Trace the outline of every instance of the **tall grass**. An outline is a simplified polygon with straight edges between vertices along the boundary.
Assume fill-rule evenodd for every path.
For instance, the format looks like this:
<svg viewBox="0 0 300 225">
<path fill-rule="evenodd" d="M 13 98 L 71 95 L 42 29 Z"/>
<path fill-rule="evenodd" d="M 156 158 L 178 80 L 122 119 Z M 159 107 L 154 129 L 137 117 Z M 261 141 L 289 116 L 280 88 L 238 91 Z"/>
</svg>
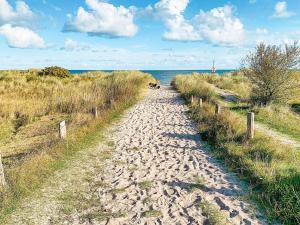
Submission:
<svg viewBox="0 0 300 225">
<path fill-rule="evenodd" d="M 253 196 L 257 201 L 266 211 L 270 220 L 279 219 L 285 224 L 300 224 L 300 168 L 300 152 L 290 147 L 277 142 L 271 138 L 260 133 L 257 133 L 254 139 L 249 141 L 245 139 L 246 124 L 242 118 L 229 110 L 224 109 L 220 115 L 214 115 L 214 105 L 209 102 L 205 102 L 201 108 L 196 104 L 191 105 L 191 113 L 193 117 L 197 122 L 199 126 L 199 130 L 203 138 L 210 143 L 215 154 L 222 159 L 236 172 L 246 179 L 254 189 Z M 202 97 L 207 97 L 204 91 L 207 87 L 202 78 L 192 75 L 190 76 L 178 76 L 174 79 L 173 84 L 182 95 L 188 100 L 191 95 L 196 93 Z"/>
<path fill-rule="evenodd" d="M 239 72 L 235 72 L 233 73 L 229 73 L 221 75 L 213 74 L 205 74 L 194 73 L 192 76 L 197 78 L 198 82 L 200 79 L 221 89 L 227 90 L 232 92 L 240 96 L 241 98 L 246 99 L 250 97 L 251 86 L 248 79 L 245 77 Z"/>
<path fill-rule="evenodd" d="M 107 73 L 97 72 L 78 75 L 69 78 L 39 77 L 36 71 L 23 72 L 19 71 L 2 71 L 0 75 L 0 153 L 4 158 L 4 166 L 8 187 L 0 192 L 0 215 L 6 215 L 14 208 L 19 199 L 29 194 L 35 189 L 56 170 L 62 167 L 67 159 L 78 151 L 96 143 L 101 136 L 100 132 L 106 124 L 139 99 L 142 91 L 153 78 L 149 75 L 139 72 L 117 72 Z M 61 141 L 58 136 L 58 124 L 62 119 L 67 121 L 68 135 L 66 141 Z M 99 118 L 94 119 L 91 113 L 92 107 L 98 107 Z M 112 108 L 108 104 L 111 99 L 115 100 Z"/>
</svg>

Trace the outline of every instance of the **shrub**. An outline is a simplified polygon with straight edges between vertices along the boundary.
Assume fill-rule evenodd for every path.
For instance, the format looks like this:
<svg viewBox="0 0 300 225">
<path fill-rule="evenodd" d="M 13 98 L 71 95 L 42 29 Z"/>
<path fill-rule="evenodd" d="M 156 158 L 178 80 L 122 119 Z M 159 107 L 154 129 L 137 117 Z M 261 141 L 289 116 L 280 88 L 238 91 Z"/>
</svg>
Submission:
<svg viewBox="0 0 300 225">
<path fill-rule="evenodd" d="M 39 75 L 42 76 L 50 76 L 62 78 L 67 78 L 71 76 L 70 72 L 69 71 L 69 70 L 59 67 L 55 66 L 51 67 L 47 67 L 40 72 Z"/>
<path fill-rule="evenodd" d="M 292 90 L 299 88 L 299 81 L 297 81 L 297 74 L 295 71 L 300 63 L 300 47 L 295 43 L 292 45 L 285 45 L 284 49 L 279 46 L 273 45 L 266 45 L 262 43 L 257 47 L 255 52 L 250 54 L 245 58 L 243 68 L 242 70 L 245 76 L 248 77 L 253 87 L 251 95 L 253 103 L 259 105 L 267 105 L 273 102 L 286 102 Z"/>
</svg>

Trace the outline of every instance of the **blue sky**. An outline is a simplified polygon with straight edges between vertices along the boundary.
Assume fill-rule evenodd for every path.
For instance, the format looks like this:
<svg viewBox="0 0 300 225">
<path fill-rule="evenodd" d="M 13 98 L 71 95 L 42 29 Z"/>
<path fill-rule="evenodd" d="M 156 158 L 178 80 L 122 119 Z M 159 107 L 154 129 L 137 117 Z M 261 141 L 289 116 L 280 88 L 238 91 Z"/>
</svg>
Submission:
<svg viewBox="0 0 300 225">
<path fill-rule="evenodd" d="M 0 0 L 0 69 L 13 69 L 40 68 L 52 65 L 56 65 L 71 69 L 209 69 L 214 58 L 219 69 L 238 68 L 242 59 L 248 52 L 253 50 L 256 44 L 263 41 L 269 44 L 282 44 L 300 40 L 300 0 L 294 0 L 279 1 L 275 0 L 234 0 L 230 1 L 216 0 L 76 0 L 69 1 L 53 0 L 26 0 L 22 1 Z"/>
</svg>

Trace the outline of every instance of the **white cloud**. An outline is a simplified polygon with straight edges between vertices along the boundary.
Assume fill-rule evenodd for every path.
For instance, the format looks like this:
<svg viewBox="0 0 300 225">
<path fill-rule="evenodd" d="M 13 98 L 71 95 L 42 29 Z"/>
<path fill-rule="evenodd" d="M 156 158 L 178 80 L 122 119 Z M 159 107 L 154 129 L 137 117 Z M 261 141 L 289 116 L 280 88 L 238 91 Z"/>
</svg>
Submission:
<svg viewBox="0 0 300 225">
<path fill-rule="evenodd" d="M 264 28 L 257 28 L 256 30 L 256 34 L 264 34 L 262 35 L 267 34 L 270 32 L 266 29 Z"/>
<path fill-rule="evenodd" d="M 232 45 L 241 43 L 244 37 L 244 27 L 240 20 L 233 15 L 233 7 L 226 5 L 222 7 L 215 8 L 207 12 L 201 10 L 192 20 L 188 20 L 184 17 L 184 13 L 189 3 L 189 0 L 160 0 L 151 10 L 154 15 L 163 21 L 167 29 L 163 36 L 166 40 L 181 41 L 198 41 L 205 40 L 214 44 L 221 45 Z M 149 6 L 147 11 L 150 11 Z"/>
<path fill-rule="evenodd" d="M 258 1 L 256 0 L 249 0 L 249 1 L 250 4 L 254 4 Z"/>
<path fill-rule="evenodd" d="M 201 39 L 198 33 L 195 31 L 193 26 L 184 18 L 183 14 L 186 8 L 189 3 L 189 0 L 162 0 L 155 4 L 154 8 L 155 12 L 163 21 L 168 30 L 168 31 L 164 33 L 164 38 L 168 40 L 185 41 L 195 41 Z"/>
<path fill-rule="evenodd" d="M 299 34 L 300 33 L 294 32 L 283 32 L 285 33 L 280 32 L 276 32 L 262 28 L 257 28 L 256 30 L 248 31 L 247 32 L 247 39 L 245 42 L 249 48 L 252 48 L 262 42 L 267 44 L 274 45 L 291 44 L 295 42 L 293 41 L 300 41 Z"/>
<path fill-rule="evenodd" d="M 233 15 L 233 7 L 226 5 L 222 7 L 215 8 L 207 12 L 201 10 L 199 14 L 195 16 L 194 21 L 195 27 L 199 32 L 204 39 L 214 44 L 228 45 L 237 44 L 241 43 L 244 39 L 244 27 L 240 20 Z"/>
<path fill-rule="evenodd" d="M 0 0 L 0 25 L 3 24 L 1 25 L 8 23 L 15 25 L 22 25 L 26 24 L 34 18 L 34 14 L 27 4 L 23 1 L 16 1 L 16 9 L 12 9 L 14 8 L 9 4 L 7 0 Z"/>
<path fill-rule="evenodd" d="M 75 51 L 88 50 L 90 49 L 90 46 L 86 44 L 79 43 L 76 41 L 70 38 L 66 38 L 64 43 L 64 47 L 61 48 L 61 50 L 71 51 Z"/>
<path fill-rule="evenodd" d="M 68 15 L 69 21 L 65 24 L 64 31 L 67 32 L 85 32 L 91 35 L 101 36 L 116 37 L 132 37 L 138 32 L 138 27 L 134 23 L 134 17 L 136 9 L 133 7 L 126 8 L 123 6 L 115 7 L 114 5 L 98 0 L 85 0 L 86 3 L 89 9 L 90 10 L 86 10 L 80 6 L 74 19 Z"/>
<path fill-rule="evenodd" d="M 12 25 L 8 24 L 7 24 L 0 27 L 0 35 L 3 35 L 6 39 L 9 46 L 13 48 L 23 48 L 21 49 L 30 48 L 45 48 L 46 46 L 45 41 L 36 33 L 28 28 L 21 27 L 17 26 L 13 27 Z"/>
<path fill-rule="evenodd" d="M 272 17 L 275 18 L 287 18 L 295 15 L 295 13 L 293 12 L 288 11 L 288 6 L 286 1 L 279 1 L 275 6 L 275 11 Z"/>
</svg>

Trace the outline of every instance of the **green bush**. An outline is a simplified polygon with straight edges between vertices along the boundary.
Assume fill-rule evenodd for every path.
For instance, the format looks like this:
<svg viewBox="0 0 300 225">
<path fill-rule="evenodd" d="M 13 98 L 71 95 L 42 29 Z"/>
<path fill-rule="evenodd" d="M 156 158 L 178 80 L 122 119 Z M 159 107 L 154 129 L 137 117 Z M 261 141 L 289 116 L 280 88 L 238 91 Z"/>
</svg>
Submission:
<svg viewBox="0 0 300 225">
<path fill-rule="evenodd" d="M 50 76 L 62 78 L 67 78 L 71 76 L 70 72 L 69 71 L 69 70 L 59 67 L 55 66 L 51 67 L 47 67 L 40 72 L 39 75 L 42 76 Z"/>
</svg>

